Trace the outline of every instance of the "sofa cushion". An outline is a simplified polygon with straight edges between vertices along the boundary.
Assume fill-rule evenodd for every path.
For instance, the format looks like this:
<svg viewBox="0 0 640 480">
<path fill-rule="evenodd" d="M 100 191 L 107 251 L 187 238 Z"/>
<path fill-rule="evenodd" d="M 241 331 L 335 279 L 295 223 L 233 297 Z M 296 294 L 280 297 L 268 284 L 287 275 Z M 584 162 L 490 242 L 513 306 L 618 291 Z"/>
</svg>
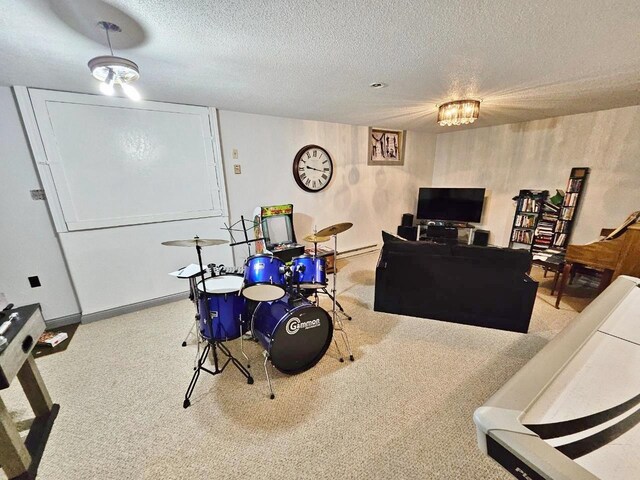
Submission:
<svg viewBox="0 0 640 480">
<path fill-rule="evenodd" d="M 394 254 L 398 253 L 403 254 L 411 254 L 419 256 L 445 255 L 450 256 L 452 247 L 449 245 L 418 241 L 405 241 L 403 242 L 395 242 L 385 243 L 384 248 L 384 253 Z"/>
<path fill-rule="evenodd" d="M 531 252 L 521 249 L 514 249 L 465 245 L 454 245 L 452 248 L 452 253 L 454 257 L 458 257 L 470 259 L 474 259 L 489 263 L 497 269 L 507 269 L 521 273 L 525 273 L 529 271 L 532 259 Z"/>
<path fill-rule="evenodd" d="M 387 232 L 383 230 L 382 233 L 383 243 L 402 242 L 408 241 L 407 240 L 397 235 Z"/>
</svg>

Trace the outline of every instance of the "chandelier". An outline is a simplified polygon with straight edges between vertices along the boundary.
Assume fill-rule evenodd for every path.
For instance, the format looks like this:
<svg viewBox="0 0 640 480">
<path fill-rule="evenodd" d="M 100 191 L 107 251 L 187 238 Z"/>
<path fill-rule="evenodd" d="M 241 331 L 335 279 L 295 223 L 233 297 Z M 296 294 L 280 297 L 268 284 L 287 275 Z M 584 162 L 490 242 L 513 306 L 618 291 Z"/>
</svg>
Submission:
<svg viewBox="0 0 640 480">
<path fill-rule="evenodd" d="M 452 101 L 438 106 L 438 114 L 437 121 L 440 126 L 444 126 L 463 125 L 472 123 L 479 117 L 480 101 L 466 99 L 468 100 L 462 100 Z"/>
<path fill-rule="evenodd" d="M 99 56 L 91 59 L 88 63 L 88 65 L 94 78 L 100 81 L 100 91 L 106 95 L 115 95 L 115 86 L 118 84 L 126 96 L 133 100 L 140 100 L 141 96 L 135 87 L 131 83 L 137 80 L 140 76 L 137 64 L 126 58 L 114 56 L 110 38 L 109 32 L 122 32 L 119 26 L 109 22 L 101 21 L 97 25 L 105 30 L 111 55 Z"/>
</svg>

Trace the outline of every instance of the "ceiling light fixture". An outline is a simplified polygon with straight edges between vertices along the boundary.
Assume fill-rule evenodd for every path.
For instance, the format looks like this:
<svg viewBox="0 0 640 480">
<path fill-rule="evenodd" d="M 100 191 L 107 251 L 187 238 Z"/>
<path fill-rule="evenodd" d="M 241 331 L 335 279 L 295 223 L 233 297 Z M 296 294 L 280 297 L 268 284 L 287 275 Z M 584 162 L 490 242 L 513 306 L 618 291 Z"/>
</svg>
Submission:
<svg viewBox="0 0 640 480">
<path fill-rule="evenodd" d="M 378 82 L 374 82 L 369 85 L 371 88 L 378 89 L 384 88 L 388 86 L 386 83 Z"/>
<path fill-rule="evenodd" d="M 437 121 L 440 126 L 445 126 L 464 125 L 472 123 L 479 117 L 480 101 L 467 99 L 468 100 L 462 100 L 452 101 L 438 106 L 438 112 Z"/>
<path fill-rule="evenodd" d="M 126 96 L 133 100 L 140 100 L 141 96 L 137 90 L 131 83 L 139 79 L 140 76 L 137 64 L 126 58 L 114 56 L 110 38 L 110 32 L 122 32 L 121 28 L 117 25 L 105 21 L 101 21 L 96 24 L 106 32 L 107 40 L 111 55 L 99 56 L 91 59 L 88 63 L 88 65 L 94 78 L 100 81 L 100 91 L 106 95 L 114 95 L 115 91 L 114 86 L 119 84 Z"/>
</svg>

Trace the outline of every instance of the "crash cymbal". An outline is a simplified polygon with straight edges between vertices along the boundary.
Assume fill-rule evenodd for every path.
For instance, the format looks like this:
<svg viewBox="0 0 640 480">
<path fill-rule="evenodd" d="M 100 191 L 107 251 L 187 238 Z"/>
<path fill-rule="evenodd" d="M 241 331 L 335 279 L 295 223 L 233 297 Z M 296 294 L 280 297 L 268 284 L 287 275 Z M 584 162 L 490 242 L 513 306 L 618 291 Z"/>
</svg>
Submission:
<svg viewBox="0 0 640 480">
<path fill-rule="evenodd" d="M 317 232 L 316 231 L 316 236 L 330 236 L 345 232 L 353 226 L 353 224 L 348 222 L 344 222 L 346 223 L 341 223 L 330 226 L 323 229 Z"/>
<path fill-rule="evenodd" d="M 326 242 L 330 240 L 330 237 L 326 236 L 310 235 L 308 235 L 303 238 L 304 241 L 314 243 L 321 243 Z"/>
<path fill-rule="evenodd" d="M 195 239 L 182 240 L 178 240 L 168 241 L 162 242 L 162 245 L 169 246 L 191 247 L 198 246 L 202 247 L 220 245 L 230 243 L 226 240 L 220 239 L 211 239 L 193 238 Z"/>
</svg>

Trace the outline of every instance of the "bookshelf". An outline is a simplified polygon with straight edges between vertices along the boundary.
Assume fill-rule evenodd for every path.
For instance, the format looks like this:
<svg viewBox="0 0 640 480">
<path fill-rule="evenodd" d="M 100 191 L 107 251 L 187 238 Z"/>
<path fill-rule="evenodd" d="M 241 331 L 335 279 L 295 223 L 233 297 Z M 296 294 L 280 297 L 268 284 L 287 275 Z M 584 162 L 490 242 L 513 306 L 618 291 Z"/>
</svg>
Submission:
<svg viewBox="0 0 640 480">
<path fill-rule="evenodd" d="M 539 221 L 543 213 L 543 206 L 548 196 L 548 191 L 544 190 L 520 190 L 517 200 L 516 209 L 512 226 L 509 247 L 531 250 L 535 244 L 536 230 Z"/>
<path fill-rule="evenodd" d="M 590 170 L 588 167 L 574 167 L 571 171 L 564 199 L 558 213 L 558 217 L 555 224 L 553 239 L 551 247 L 555 249 L 565 249 L 569 242 L 575 219 Z"/>
</svg>

